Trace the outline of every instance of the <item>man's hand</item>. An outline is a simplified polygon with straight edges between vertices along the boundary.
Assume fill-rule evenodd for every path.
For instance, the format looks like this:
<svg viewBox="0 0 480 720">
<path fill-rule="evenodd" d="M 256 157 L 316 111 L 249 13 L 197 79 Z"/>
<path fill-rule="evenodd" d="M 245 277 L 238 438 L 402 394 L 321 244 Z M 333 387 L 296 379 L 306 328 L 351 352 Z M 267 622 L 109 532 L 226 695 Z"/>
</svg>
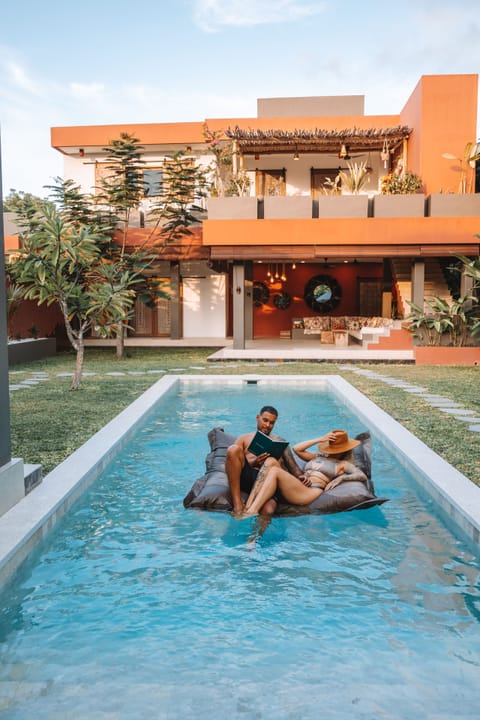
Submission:
<svg viewBox="0 0 480 720">
<path fill-rule="evenodd" d="M 255 456 L 254 462 L 250 465 L 254 468 L 259 468 L 262 466 L 269 456 L 269 453 L 265 452 L 257 456 Z"/>
</svg>

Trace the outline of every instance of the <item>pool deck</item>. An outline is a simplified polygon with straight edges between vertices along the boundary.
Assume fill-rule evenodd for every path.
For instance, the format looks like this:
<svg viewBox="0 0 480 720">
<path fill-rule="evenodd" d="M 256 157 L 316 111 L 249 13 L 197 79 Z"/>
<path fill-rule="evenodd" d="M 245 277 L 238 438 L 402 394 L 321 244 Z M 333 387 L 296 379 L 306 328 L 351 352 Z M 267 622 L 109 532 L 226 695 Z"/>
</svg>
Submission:
<svg viewBox="0 0 480 720">
<path fill-rule="evenodd" d="M 132 435 L 156 408 L 159 402 L 180 384 L 244 384 L 249 383 L 278 384 L 278 376 L 253 374 L 239 375 L 174 375 L 164 376 L 128 407 L 45 477 L 44 481 L 0 518 L 0 582 L 5 582 L 14 572 L 35 546 L 53 527 L 57 521 L 95 480 L 115 456 L 128 442 Z M 282 383 L 317 385 L 319 389 L 328 388 L 365 423 L 372 435 L 382 441 L 388 449 L 414 476 L 421 487 L 434 499 L 444 519 L 478 549 L 480 545 L 480 489 L 341 377 L 336 375 L 283 375 Z"/>
<path fill-rule="evenodd" d="M 359 344 L 351 344 L 345 347 L 321 344 L 316 335 L 307 339 L 293 339 L 274 338 L 247 340 L 243 349 L 233 348 L 233 339 L 217 338 L 185 338 L 174 340 L 167 338 L 126 338 L 125 347 L 141 347 L 184 348 L 188 347 L 217 348 L 207 359 L 212 362 L 219 361 L 259 361 L 264 360 L 328 362 L 392 362 L 415 363 L 414 352 L 410 349 L 394 350 L 366 348 Z M 87 339 L 86 347 L 113 347 L 116 341 L 107 339 Z"/>
</svg>

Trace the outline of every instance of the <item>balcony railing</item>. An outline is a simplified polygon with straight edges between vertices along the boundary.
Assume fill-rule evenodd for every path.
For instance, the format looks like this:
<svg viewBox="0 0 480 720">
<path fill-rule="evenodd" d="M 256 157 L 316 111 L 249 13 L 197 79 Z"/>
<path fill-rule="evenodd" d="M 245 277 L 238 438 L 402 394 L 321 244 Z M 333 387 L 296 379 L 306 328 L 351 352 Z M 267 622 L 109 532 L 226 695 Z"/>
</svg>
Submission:
<svg viewBox="0 0 480 720">
<path fill-rule="evenodd" d="M 223 220 L 309 218 L 335 218 L 347 217 L 351 218 L 424 217 L 465 217 L 480 216 L 480 194 L 455 194 L 434 194 L 427 196 L 421 194 L 399 195 L 376 195 L 372 197 L 365 195 L 326 195 L 316 199 L 306 196 L 276 196 L 260 198 L 252 197 L 216 197 L 207 199 L 208 220 Z"/>
</svg>

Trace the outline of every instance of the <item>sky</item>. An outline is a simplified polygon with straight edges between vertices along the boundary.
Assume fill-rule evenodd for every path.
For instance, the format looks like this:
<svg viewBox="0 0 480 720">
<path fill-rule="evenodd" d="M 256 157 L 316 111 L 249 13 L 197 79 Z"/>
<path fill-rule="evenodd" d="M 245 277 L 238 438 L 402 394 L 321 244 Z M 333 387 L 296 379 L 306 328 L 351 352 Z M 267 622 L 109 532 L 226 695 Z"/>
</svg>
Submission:
<svg viewBox="0 0 480 720">
<path fill-rule="evenodd" d="M 324 0 L 144 0 L 140 3 L 122 0 L 23 0 L 19 3 L 3 3 L 0 13 L 0 129 L 4 197 L 13 189 L 45 196 L 53 178 L 63 174 L 62 155 L 50 147 L 50 127 L 60 126 L 199 121 L 209 118 L 256 117 L 257 98 L 326 95 L 365 95 L 365 114 L 396 114 L 401 110 L 422 75 L 435 74 L 480 73 L 480 14 L 477 0 L 399 0 L 395 2 Z"/>
</svg>

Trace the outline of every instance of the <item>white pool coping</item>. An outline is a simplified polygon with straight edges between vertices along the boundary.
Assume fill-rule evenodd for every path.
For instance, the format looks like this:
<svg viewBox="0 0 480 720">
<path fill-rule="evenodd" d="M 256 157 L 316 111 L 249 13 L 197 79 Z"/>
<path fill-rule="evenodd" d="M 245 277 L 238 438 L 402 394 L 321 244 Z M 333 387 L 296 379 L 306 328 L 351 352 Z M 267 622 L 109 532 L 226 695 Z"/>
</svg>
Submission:
<svg viewBox="0 0 480 720">
<path fill-rule="evenodd" d="M 0 583 L 6 582 L 31 551 L 96 478 L 100 475 L 108 464 L 127 443 L 140 424 L 144 422 L 166 395 L 181 384 L 241 384 L 250 383 L 278 385 L 281 380 L 282 385 L 290 383 L 331 389 L 340 400 L 361 418 L 373 435 L 378 437 L 392 453 L 414 476 L 421 486 L 436 502 L 444 515 L 478 548 L 480 541 L 480 488 L 453 467 L 341 377 L 334 375 L 310 375 L 306 376 L 288 375 L 243 375 L 169 375 L 162 378 L 46 476 L 41 484 L 0 518 Z"/>
</svg>

